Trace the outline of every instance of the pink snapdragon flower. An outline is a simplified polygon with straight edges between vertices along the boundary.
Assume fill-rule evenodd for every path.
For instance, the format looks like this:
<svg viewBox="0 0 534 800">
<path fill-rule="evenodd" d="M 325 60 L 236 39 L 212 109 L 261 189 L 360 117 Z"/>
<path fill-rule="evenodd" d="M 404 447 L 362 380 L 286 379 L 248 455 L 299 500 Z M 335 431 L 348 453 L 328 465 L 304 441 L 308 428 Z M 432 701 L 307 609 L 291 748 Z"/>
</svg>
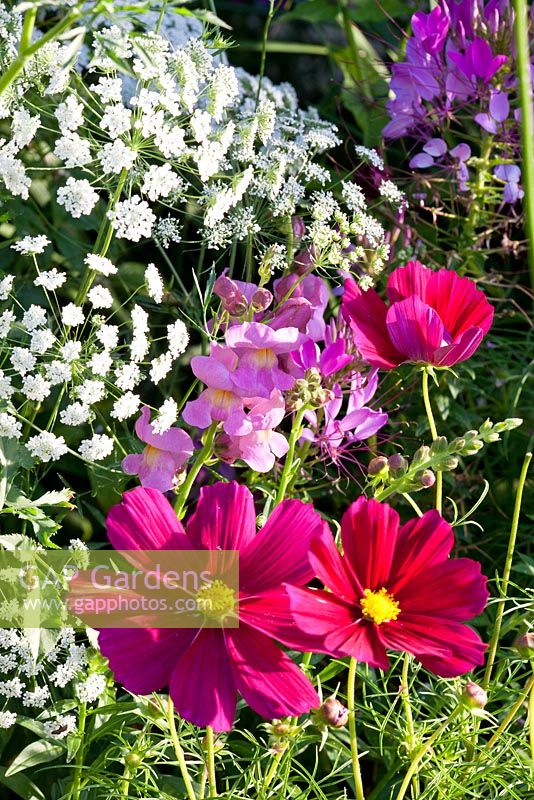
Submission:
<svg viewBox="0 0 534 800">
<path fill-rule="evenodd" d="M 228 434 L 249 432 L 253 429 L 246 421 L 242 398 L 236 390 L 233 376 L 238 364 L 238 356 L 233 350 L 226 346 L 212 341 L 209 356 L 197 356 L 192 358 L 190 365 L 194 375 L 207 386 L 197 399 L 189 402 L 185 405 L 182 416 L 187 423 L 201 429 L 209 427 L 213 421 L 223 422 L 223 428 Z"/>
<path fill-rule="evenodd" d="M 234 435 L 230 437 L 222 437 L 219 450 L 222 459 L 231 463 L 240 458 L 257 472 L 268 472 L 273 468 L 276 458 L 280 458 L 287 453 L 289 446 L 287 439 L 274 429 L 282 422 L 285 415 L 285 402 L 281 391 L 274 389 L 269 399 L 255 398 L 245 401 L 245 405 L 251 404 L 246 419 L 251 427 L 250 432 L 243 435 Z"/>
<path fill-rule="evenodd" d="M 283 325 L 291 325 L 297 328 L 315 341 L 319 341 L 324 338 L 325 330 L 324 313 L 328 304 L 329 294 L 327 285 L 323 279 L 318 276 L 310 274 L 303 276 L 293 273 L 273 282 L 274 296 L 278 304 L 275 311 L 273 320 L 269 321 L 270 326 L 279 328 Z"/>
<path fill-rule="evenodd" d="M 373 365 L 387 369 L 409 362 L 448 367 L 468 359 L 476 351 L 492 324 L 493 308 L 472 280 L 445 269 L 433 271 L 415 260 L 405 266 L 394 270 L 388 278 L 387 293 L 390 303 L 389 308 L 373 288 L 363 292 L 351 278 L 346 281 L 341 311 L 351 327 L 355 342 L 363 358 Z"/>
<path fill-rule="evenodd" d="M 142 486 L 155 489 L 164 492 L 173 488 L 176 475 L 193 453 L 194 447 L 190 436 L 183 430 L 176 428 L 172 428 L 160 434 L 155 432 L 150 422 L 150 409 L 145 405 L 135 424 L 135 431 L 138 437 L 146 446 L 141 454 L 130 454 L 123 459 L 122 466 L 125 473 L 132 475 L 138 475 Z"/>
<path fill-rule="evenodd" d="M 273 389 L 290 390 L 294 383 L 294 378 L 279 367 L 278 356 L 292 351 L 300 346 L 305 337 L 295 327 L 285 327 L 275 330 L 266 324 L 252 322 L 234 326 L 228 329 L 225 336 L 226 343 L 238 357 L 237 368 L 232 371 L 231 379 L 236 391 L 243 396 L 251 397 L 255 396 L 269 398 Z"/>
<path fill-rule="evenodd" d="M 157 491 L 138 488 L 125 494 L 121 503 L 111 509 L 107 521 L 108 537 L 114 549 L 239 551 L 239 597 L 235 598 L 230 588 L 225 595 L 229 601 L 218 627 L 203 627 L 183 629 L 156 628 L 100 629 L 99 645 L 118 681 L 135 694 L 147 694 L 168 687 L 177 711 L 183 718 L 201 727 L 209 725 L 217 731 L 230 730 L 233 724 L 238 692 L 259 716 L 269 719 L 302 714 L 321 704 L 309 679 L 272 639 L 297 647 L 301 635 L 289 615 L 286 585 L 304 586 L 313 574 L 308 558 L 311 542 L 328 534 L 326 525 L 313 507 L 296 500 L 286 500 L 277 507 L 261 530 L 256 533 L 256 515 L 252 494 L 246 487 L 231 482 L 216 484 L 202 489 L 195 511 L 184 529 L 166 498 Z M 239 627 L 224 627 L 224 620 L 228 614 L 239 614 Z"/>
</svg>

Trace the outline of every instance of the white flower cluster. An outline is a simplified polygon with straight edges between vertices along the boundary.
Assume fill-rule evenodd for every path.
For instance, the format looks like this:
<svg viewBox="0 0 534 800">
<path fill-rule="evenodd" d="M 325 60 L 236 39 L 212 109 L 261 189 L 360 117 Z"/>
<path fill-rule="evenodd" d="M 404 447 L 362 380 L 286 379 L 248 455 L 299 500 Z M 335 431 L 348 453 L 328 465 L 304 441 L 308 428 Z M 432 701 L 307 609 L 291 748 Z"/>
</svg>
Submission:
<svg viewBox="0 0 534 800">
<path fill-rule="evenodd" d="M 24 443 L 30 455 L 42 463 L 57 461 L 71 449 L 88 462 L 102 461 L 113 454 L 115 443 L 113 421 L 124 421 L 137 414 L 142 402 L 139 390 L 142 382 L 147 378 L 157 385 L 169 372 L 188 346 L 189 334 L 181 319 L 168 324 L 163 352 L 152 357 L 153 339 L 149 312 L 134 299 L 130 320 L 117 323 L 113 313 L 114 298 L 110 288 L 96 281 L 88 292 L 85 303 L 63 302 L 54 292 L 66 283 L 66 274 L 54 268 L 41 272 L 36 259 L 37 274 L 33 283 L 43 291 L 43 305 L 33 303 L 24 311 L 13 296 L 12 305 L 0 313 L 0 356 L 3 366 L 0 370 L 0 437 L 21 441 L 27 402 L 41 405 L 58 398 L 59 403 L 50 402 L 50 421 L 45 430 L 32 432 Z M 144 284 L 139 291 L 147 294 L 158 306 L 164 299 L 164 283 L 156 266 L 152 262 L 146 267 Z M 103 281 L 118 270 L 107 257 L 91 254 L 86 256 L 84 266 L 97 281 Z M 33 255 L 42 253 L 49 243 L 46 237 L 27 237 L 13 246 L 19 253 Z M 0 280 L 0 297 L 8 301 L 15 292 L 11 275 Z M 95 429 L 98 406 L 106 401 L 111 407 L 100 419 L 108 417 L 107 429 Z M 163 429 L 172 409 L 166 400 L 163 405 L 158 424 Z M 73 434 L 54 431 L 56 421 Z M 93 428 L 91 436 L 77 433 L 80 428 L 87 430 Z M 109 312 L 109 318 L 102 316 L 103 309 Z"/>
<path fill-rule="evenodd" d="M 2 676 L 0 683 L 0 694 L 4 707 L 0 715 L 0 729 L 13 727 L 18 715 L 4 706 L 12 700 L 23 707 L 23 715 L 27 717 L 33 708 L 38 714 L 51 707 L 51 687 L 69 688 L 72 697 L 88 703 L 95 702 L 105 689 L 105 680 L 103 676 L 88 671 L 87 646 L 77 642 L 73 628 L 62 628 L 56 642 L 37 656 L 33 653 L 32 645 L 23 630 L 5 628 L 0 630 L 0 672 Z M 44 723 L 45 734 L 51 738 L 62 739 L 76 729 L 76 717 L 72 715 L 49 717 Z"/>
</svg>

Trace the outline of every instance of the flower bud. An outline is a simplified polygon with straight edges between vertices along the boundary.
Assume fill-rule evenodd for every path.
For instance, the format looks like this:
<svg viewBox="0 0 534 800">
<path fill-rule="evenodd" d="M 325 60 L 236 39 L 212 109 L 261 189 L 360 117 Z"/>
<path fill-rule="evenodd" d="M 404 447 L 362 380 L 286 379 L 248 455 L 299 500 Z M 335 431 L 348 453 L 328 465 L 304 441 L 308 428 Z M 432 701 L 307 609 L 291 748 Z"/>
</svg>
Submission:
<svg viewBox="0 0 534 800">
<path fill-rule="evenodd" d="M 322 705 L 319 710 L 318 714 L 329 727 L 338 728 L 344 727 L 347 723 L 349 714 L 347 708 L 334 697 L 329 697 Z"/>
<path fill-rule="evenodd" d="M 488 699 L 486 691 L 480 686 L 472 681 L 469 680 L 464 686 L 462 695 L 464 702 L 469 708 L 476 709 L 482 709 L 486 706 Z"/>
<path fill-rule="evenodd" d="M 408 463 L 407 459 L 400 454 L 396 453 L 388 458 L 388 465 L 391 470 L 396 471 L 404 471 L 407 469 Z"/>
<path fill-rule="evenodd" d="M 372 458 L 368 466 L 368 474 L 373 475 L 377 475 L 388 468 L 388 459 L 382 456 Z"/>
<path fill-rule="evenodd" d="M 286 736 L 291 733 L 291 726 L 286 722 L 279 720 L 273 720 L 272 729 L 272 734 L 279 736 Z"/>
<path fill-rule="evenodd" d="M 291 220 L 293 235 L 295 239 L 299 242 L 304 236 L 306 231 L 306 227 L 303 219 L 299 216 L 293 216 Z"/>
<path fill-rule="evenodd" d="M 130 767 L 137 767 L 141 764 L 142 760 L 141 756 L 137 753 L 133 752 L 129 752 L 125 757 L 125 763 Z"/>
<path fill-rule="evenodd" d="M 256 312 L 264 311 L 272 304 L 273 297 L 272 293 L 268 290 L 264 288 L 261 288 L 256 290 L 252 296 L 251 301 L 252 308 Z"/>
<path fill-rule="evenodd" d="M 425 470 L 420 474 L 419 479 L 423 487 L 428 488 L 432 487 L 435 484 L 436 478 L 435 474 L 430 470 Z"/>
<path fill-rule="evenodd" d="M 528 632 L 516 638 L 514 645 L 521 656 L 526 659 L 534 657 L 534 632 Z"/>
</svg>

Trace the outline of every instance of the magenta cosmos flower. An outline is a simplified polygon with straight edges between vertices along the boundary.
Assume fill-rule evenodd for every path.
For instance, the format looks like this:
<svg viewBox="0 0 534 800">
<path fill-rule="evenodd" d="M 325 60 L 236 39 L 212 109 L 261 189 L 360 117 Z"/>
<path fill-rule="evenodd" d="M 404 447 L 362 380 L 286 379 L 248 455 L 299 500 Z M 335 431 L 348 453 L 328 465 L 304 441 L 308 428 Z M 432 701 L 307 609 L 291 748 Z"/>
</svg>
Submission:
<svg viewBox="0 0 534 800">
<path fill-rule="evenodd" d="M 256 534 L 256 514 L 252 495 L 246 487 L 231 482 L 216 484 L 202 489 L 196 509 L 184 529 L 166 498 L 156 491 L 139 488 L 125 494 L 121 503 L 110 510 L 107 522 L 109 540 L 116 550 L 239 550 L 239 628 L 161 629 L 102 629 L 99 634 L 100 647 L 118 681 L 134 693 L 145 694 L 168 687 L 179 715 L 199 726 L 211 725 L 217 732 L 232 729 L 238 692 L 259 715 L 269 719 L 304 713 L 321 704 L 310 681 L 274 641 L 272 636 L 291 646 L 299 633 L 288 614 L 288 600 L 284 584 L 303 585 L 314 575 L 308 557 L 311 542 L 329 533 L 325 524 L 313 507 L 296 500 L 286 500 L 277 507 L 261 530 Z M 228 613 L 235 613 L 234 600 L 228 588 Z"/>
<path fill-rule="evenodd" d="M 320 578 L 329 591 L 288 587 L 292 615 L 302 631 L 309 635 L 309 648 L 338 655 L 350 655 L 377 668 L 388 669 L 387 649 L 405 651 L 412 654 L 429 670 L 443 677 L 452 677 L 462 674 L 483 663 L 486 647 L 475 632 L 463 623 L 481 612 L 487 603 L 486 579 L 482 576 L 479 564 L 471 559 L 449 559 L 454 540 L 451 527 L 434 509 L 400 527 L 398 513 L 388 505 L 360 497 L 346 512 L 341 521 L 341 534 L 344 556 L 339 553 L 331 537 L 311 542 L 310 560 Z"/>
<path fill-rule="evenodd" d="M 138 475 L 142 486 L 157 489 L 164 492 L 173 488 L 176 473 L 180 470 L 193 453 L 194 447 L 190 436 L 183 430 L 176 428 L 172 428 L 160 434 L 155 432 L 150 422 L 150 409 L 144 406 L 135 424 L 135 430 L 138 438 L 147 445 L 141 454 L 132 454 L 125 457 L 122 462 L 122 468 L 127 474 Z"/>
<path fill-rule="evenodd" d="M 417 261 L 411 261 L 405 266 L 394 270 L 388 278 L 387 293 L 390 302 L 389 309 L 373 288 L 363 292 L 353 279 L 346 280 L 342 306 L 343 316 L 350 324 L 356 344 L 361 354 L 370 364 L 384 368 L 392 368 L 404 362 L 413 362 L 448 367 L 471 357 L 492 325 L 493 309 L 485 297 L 472 280 L 447 270 L 432 271 Z"/>
</svg>

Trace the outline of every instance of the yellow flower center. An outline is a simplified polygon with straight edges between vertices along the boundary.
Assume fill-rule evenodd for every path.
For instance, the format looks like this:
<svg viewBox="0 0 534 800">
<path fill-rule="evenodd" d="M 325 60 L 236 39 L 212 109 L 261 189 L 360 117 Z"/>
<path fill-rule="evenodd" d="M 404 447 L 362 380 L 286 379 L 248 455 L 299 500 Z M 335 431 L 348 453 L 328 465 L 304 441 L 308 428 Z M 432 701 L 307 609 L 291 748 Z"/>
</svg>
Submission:
<svg viewBox="0 0 534 800">
<path fill-rule="evenodd" d="M 261 348 L 251 352 L 252 353 L 251 357 L 254 364 L 260 368 L 265 367 L 269 368 L 274 366 L 277 362 L 277 358 L 273 351 L 267 348 Z"/>
<path fill-rule="evenodd" d="M 143 452 L 146 464 L 149 466 L 155 466 L 161 458 L 162 452 L 161 450 L 157 448 L 150 445 L 146 445 Z"/>
<path fill-rule="evenodd" d="M 367 588 L 364 592 L 364 597 L 360 602 L 363 616 L 379 625 L 383 623 L 395 620 L 401 612 L 400 605 L 388 591 L 384 587 L 378 591 L 373 591 Z"/>
<path fill-rule="evenodd" d="M 215 621 L 221 621 L 226 617 L 234 612 L 235 606 L 235 590 L 230 588 L 223 582 L 219 580 L 215 580 L 211 584 L 207 584 L 200 589 L 196 594 L 196 598 L 198 609 L 209 619 Z"/>
</svg>

